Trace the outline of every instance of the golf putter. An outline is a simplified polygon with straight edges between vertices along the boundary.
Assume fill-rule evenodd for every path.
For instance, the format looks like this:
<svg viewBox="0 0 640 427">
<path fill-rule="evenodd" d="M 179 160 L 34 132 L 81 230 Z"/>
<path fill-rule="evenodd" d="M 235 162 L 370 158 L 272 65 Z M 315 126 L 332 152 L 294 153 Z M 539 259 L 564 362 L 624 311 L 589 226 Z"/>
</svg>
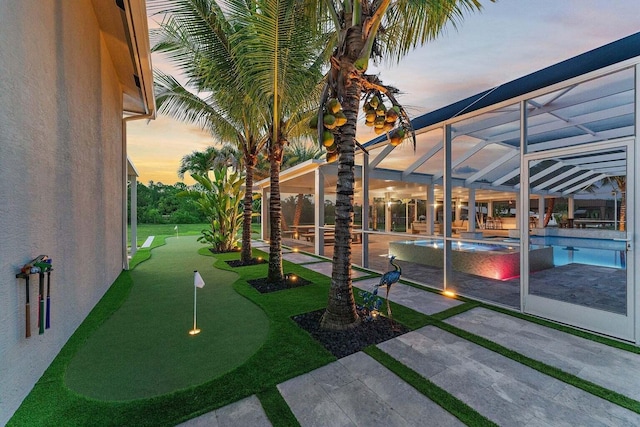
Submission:
<svg viewBox="0 0 640 427">
<path fill-rule="evenodd" d="M 51 269 L 47 269 L 47 290 L 46 311 L 46 319 L 45 328 L 48 329 L 50 328 L 50 279 Z"/>
<path fill-rule="evenodd" d="M 39 273 L 39 280 L 38 311 L 38 319 L 39 335 L 44 333 L 44 277 L 44 272 L 41 270 Z"/>
<path fill-rule="evenodd" d="M 25 321 L 26 319 L 25 329 L 26 333 L 25 334 L 26 338 L 29 338 L 31 336 L 30 325 L 30 305 L 29 296 L 30 292 L 29 287 L 29 276 L 28 273 L 25 277 L 26 283 L 26 293 L 25 316 Z"/>
</svg>

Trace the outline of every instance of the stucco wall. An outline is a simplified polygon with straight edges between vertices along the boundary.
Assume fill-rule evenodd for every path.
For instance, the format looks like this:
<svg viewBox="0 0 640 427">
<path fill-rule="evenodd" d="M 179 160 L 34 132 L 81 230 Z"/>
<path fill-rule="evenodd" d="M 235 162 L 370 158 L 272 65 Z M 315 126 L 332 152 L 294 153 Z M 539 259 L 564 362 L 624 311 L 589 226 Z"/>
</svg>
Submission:
<svg viewBox="0 0 640 427">
<path fill-rule="evenodd" d="M 121 90 L 111 61 L 98 29 L 94 11 L 89 0 L 0 0 L 0 183 L 0 425 L 4 425 L 74 331 L 117 277 L 122 268 L 121 242 L 122 134 Z M 48 254 L 53 260 L 51 303 L 51 328 L 39 336 L 37 326 L 37 275 L 32 276 L 30 289 L 32 337 L 25 339 L 25 282 L 14 277 L 22 265 L 39 254 Z"/>
</svg>

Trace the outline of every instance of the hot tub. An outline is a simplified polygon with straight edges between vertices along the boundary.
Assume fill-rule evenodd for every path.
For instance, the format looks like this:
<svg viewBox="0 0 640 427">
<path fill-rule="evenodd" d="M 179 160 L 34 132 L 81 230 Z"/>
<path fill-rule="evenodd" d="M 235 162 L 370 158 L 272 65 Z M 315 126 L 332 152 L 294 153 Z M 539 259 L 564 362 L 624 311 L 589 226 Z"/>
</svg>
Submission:
<svg viewBox="0 0 640 427">
<path fill-rule="evenodd" d="M 452 262 L 454 270 L 488 278 L 502 280 L 516 277 L 520 275 L 520 256 L 519 247 L 484 243 L 452 242 Z M 433 240 L 397 241 L 389 243 L 389 253 L 395 255 L 396 259 L 430 266 L 442 268 L 444 259 L 443 240 Z M 554 267 L 553 256 L 553 249 L 549 247 L 534 246 L 530 251 L 530 271 L 538 271 Z"/>
</svg>

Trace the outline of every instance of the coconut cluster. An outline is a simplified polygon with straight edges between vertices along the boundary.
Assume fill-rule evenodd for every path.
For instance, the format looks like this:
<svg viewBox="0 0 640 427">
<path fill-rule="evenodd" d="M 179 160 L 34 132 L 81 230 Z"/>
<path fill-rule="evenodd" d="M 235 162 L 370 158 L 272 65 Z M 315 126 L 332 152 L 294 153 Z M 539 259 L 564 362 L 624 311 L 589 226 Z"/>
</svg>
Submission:
<svg viewBox="0 0 640 427">
<path fill-rule="evenodd" d="M 340 102 L 335 98 L 330 98 L 326 102 L 322 118 L 323 127 L 322 138 L 322 143 L 327 151 L 327 162 L 331 162 L 337 159 L 337 146 L 332 130 L 341 127 L 348 121 L 343 111 Z M 317 129 L 319 117 L 315 115 L 310 121 L 309 126 L 313 129 Z"/>
<path fill-rule="evenodd" d="M 396 105 L 387 108 L 382 100 L 375 94 L 370 100 L 364 103 L 363 108 L 365 116 L 365 123 L 367 126 L 374 127 L 374 132 L 378 135 L 383 133 L 393 131 L 389 134 L 389 138 L 392 145 L 396 146 L 404 139 L 405 131 L 403 127 L 398 128 L 394 130 L 400 115 L 400 107 Z"/>
</svg>

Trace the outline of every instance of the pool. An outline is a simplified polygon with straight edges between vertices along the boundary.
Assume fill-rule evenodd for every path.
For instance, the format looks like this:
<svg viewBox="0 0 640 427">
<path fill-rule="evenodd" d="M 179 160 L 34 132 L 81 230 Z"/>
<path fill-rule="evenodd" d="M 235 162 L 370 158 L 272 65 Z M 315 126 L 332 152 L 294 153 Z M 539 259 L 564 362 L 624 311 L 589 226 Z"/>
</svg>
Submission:
<svg viewBox="0 0 640 427">
<path fill-rule="evenodd" d="M 458 241 L 452 243 L 452 250 L 464 252 L 509 252 L 518 251 L 517 247 L 501 245 L 490 243 L 471 243 Z M 444 240 L 437 240 L 431 239 L 429 240 L 418 240 L 414 241 L 410 240 L 397 242 L 398 243 L 419 246 L 431 247 L 438 249 L 442 249 L 444 244 Z"/>
<path fill-rule="evenodd" d="M 555 266 L 560 266 L 574 263 L 626 269 L 626 242 L 622 240 L 598 239 L 581 238 L 550 236 L 530 236 L 530 243 L 536 245 L 553 247 L 553 257 Z"/>
<path fill-rule="evenodd" d="M 520 275 L 520 258 L 519 247 L 492 243 L 480 243 L 452 242 L 452 263 L 454 270 L 488 278 L 502 280 L 516 277 Z M 428 240 L 417 240 L 395 241 L 389 243 L 389 253 L 394 255 L 400 260 L 416 263 L 434 267 L 442 268 L 444 260 L 443 241 L 434 239 Z M 553 248 L 541 246 L 530 249 L 530 267 L 533 272 L 554 267 L 553 254 Z"/>
</svg>

